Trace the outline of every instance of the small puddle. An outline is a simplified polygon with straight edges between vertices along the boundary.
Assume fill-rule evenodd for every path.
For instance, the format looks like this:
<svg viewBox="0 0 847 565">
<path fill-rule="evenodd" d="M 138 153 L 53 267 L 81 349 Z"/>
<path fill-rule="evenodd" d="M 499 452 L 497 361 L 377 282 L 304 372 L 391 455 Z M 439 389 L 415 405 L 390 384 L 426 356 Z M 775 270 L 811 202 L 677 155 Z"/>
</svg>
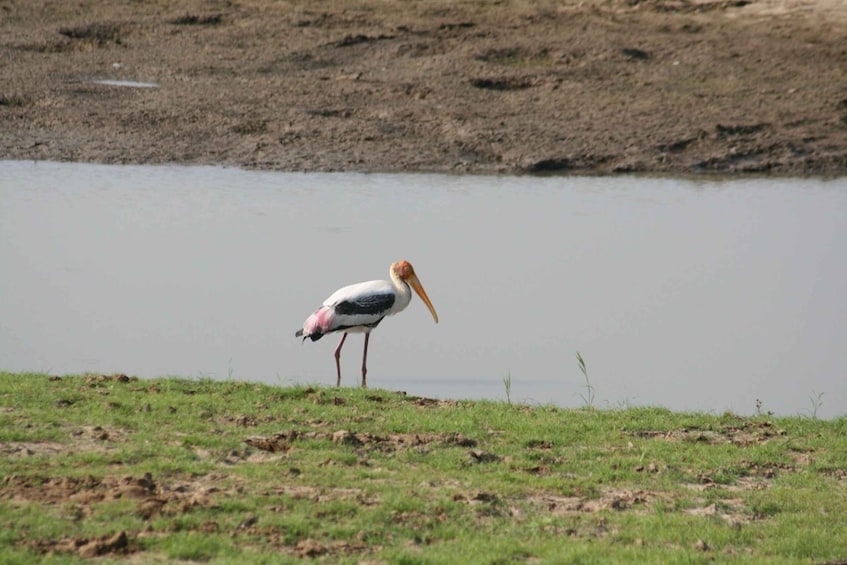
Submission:
<svg viewBox="0 0 847 565">
<path fill-rule="evenodd" d="M 145 82 L 125 80 L 98 79 L 87 81 L 91 84 L 96 84 L 109 86 L 113 86 L 135 88 L 158 88 L 160 84 L 149 82 Z"/>
</svg>

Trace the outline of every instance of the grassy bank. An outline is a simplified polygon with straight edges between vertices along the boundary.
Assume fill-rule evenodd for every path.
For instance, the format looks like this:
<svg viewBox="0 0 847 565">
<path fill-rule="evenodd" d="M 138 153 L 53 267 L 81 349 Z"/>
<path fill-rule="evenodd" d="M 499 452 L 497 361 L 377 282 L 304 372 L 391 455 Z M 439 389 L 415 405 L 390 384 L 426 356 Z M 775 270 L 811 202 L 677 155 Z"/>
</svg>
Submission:
<svg viewBox="0 0 847 565">
<path fill-rule="evenodd" d="M 141 380 L 120 376 L 49 377 L 41 374 L 0 374 L 0 562 L 103 560 L 245 562 L 277 562 L 307 558 L 332 562 L 438 563 L 589 562 L 823 562 L 847 559 L 847 420 L 700 415 L 648 408 L 600 411 L 513 405 L 503 402 L 437 401 L 378 390 L 277 387 L 250 383 L 171 379 Z"/>
</svg>

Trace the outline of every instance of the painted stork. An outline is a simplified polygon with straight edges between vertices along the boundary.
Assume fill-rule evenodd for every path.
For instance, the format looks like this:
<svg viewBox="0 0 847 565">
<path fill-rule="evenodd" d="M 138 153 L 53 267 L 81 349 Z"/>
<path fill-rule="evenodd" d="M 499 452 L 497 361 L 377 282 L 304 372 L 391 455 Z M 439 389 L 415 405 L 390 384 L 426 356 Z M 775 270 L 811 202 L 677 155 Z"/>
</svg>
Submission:
<svg viewBox="0 0 847 565">
<path fill-rule="evenodd" d="M 393 263 L 390 268 L 390 281 L 376 280 L 350 285 L 339 289 L 326 299 L 323 303 L 304 323 L 302 328 L 295 333 L 296 337 L 310 338 L 314 342 L 329 333 L 341 331 L 343 334 L 334 354 L 337 372 L 337 387 L 341 384 L 340 354 L 348 333 L 364 333 L 364 348 L 362 364 L 362 387 L 366 387 L 367 361 L 368 344 L 370 332 L 387 316 L 397 314 L 408 306 L 412 297 L 410 287 L 415 290 L 426 305 L 437 324 L 439 319 L 436 311 L 410 263 L 404 260 Z"/>
</svg>

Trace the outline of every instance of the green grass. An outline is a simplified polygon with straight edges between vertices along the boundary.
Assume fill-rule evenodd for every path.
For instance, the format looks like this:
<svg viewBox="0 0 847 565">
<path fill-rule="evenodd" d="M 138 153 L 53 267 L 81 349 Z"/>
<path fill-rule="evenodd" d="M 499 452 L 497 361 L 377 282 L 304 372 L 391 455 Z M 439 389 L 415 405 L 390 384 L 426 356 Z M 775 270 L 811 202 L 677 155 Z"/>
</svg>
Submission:
<svg viewBox="0 0 847 565">
<path fill-rule="evenodd" d="M 663 409 L 575 410 L 484 401 L 433 401 L 380 390 L 280 387 L 231 381 L 157 379 L 0 373 L 0 563 L 83 562 L 86 555 L 116 562 L 130 556 L 138 562 L 276 563 L 306 559 L 333 563 L 382 562 L 391 563 L 638 562 L 659 563 L 754 562 L 825 562 L 847 558 L 847 420 L 674 413 Z M 107 541 L 123 531 L 126 539 L 115 547 Z"/>
</svg>

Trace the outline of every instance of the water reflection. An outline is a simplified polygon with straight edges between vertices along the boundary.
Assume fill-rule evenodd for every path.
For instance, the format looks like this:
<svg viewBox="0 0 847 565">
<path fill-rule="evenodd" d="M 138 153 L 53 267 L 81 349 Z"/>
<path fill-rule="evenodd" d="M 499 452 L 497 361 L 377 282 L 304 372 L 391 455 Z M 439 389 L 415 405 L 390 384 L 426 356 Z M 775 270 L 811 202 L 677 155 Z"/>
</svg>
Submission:
<svg viewBox="0 0 847 565">
<path fill-rule="evenodd" d="M 292 336 L 302 321 L 331 291 L 345 284 L 387 276 L 389 263 L 405 257 L 414 263 L 442 319 L 437 326 L 417 298 L 401 316 L 384 321 L 370 342 L 369 384 L 437 397 L 505 398 L 503 376 L 510 375 L 512 400 L 580 406 L 584 382 L 575 360 L 577 350 L 585 357 L 599 405 L 663 405 L 671 408 L 754 413 L 759 398 L 763 409 L 791 415 L 813 410 L 810 397 L 823 393 L 819 417 L 847 414 L 847 299 L 847 181 L 769 179 L 716 182 L 639 178 L 533 178 L 420 175 L 285 174 L 205 167 L 130 167 L 0 161 L 0 367 L 10 370 L 125 372 L 142 376 L 172 375 L 334 384 L 333 337 L 303 345 Z M 362 336 L 352 335 L 343 349 L 345 384 L 354 385 L 361 358 Z"/>
</svg>

